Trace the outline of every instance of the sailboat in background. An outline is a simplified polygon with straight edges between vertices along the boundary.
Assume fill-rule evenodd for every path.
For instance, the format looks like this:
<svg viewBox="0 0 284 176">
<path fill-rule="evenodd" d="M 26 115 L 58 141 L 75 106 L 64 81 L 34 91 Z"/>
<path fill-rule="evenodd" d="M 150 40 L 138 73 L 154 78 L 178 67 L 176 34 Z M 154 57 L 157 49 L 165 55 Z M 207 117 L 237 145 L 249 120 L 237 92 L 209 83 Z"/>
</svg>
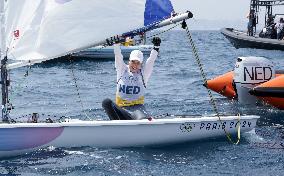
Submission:
<svg viewBox="0 0 284 176">
<path fill-rule="evenodd" d="M 97 47 L 92 47 L 85 50 L 83 50 L 77 53 L 72 54 L 72 58 L 73 56 L 76 60 L 82 58 L 87 59 L 85 58 L 92 59 L 114 59 L 114 51 L 113 53 L 114 47 L 112 46 L 105 46 L 107 47 L 101 46 L 95 46 Z M 122 45 L 121 48 L 121 52 L 124 57 L 124 59 L 128 59 L 130 57 L 130 53 L 134 50 L 140 50 L 145 56 L 149 56 L 153 47 L 153 45 L 135 45 L 137 44 L 130 46 L 126 46 Z"/>
<path fill-rule="evenodd" d="M 49 119 L 41 121 L 35 112 L 29 121 L 18 122 L 8 114 L 12 109 L 8 96 L 10 80 L 8 80 L 8 74 L 11 69 L 27 66 L 76 52 L 94 46 L 103 44 L 112 36 L 132 36 L 167 25 L 179 22 L 191 18 L 192 14 L 188 12 L 174 16 L 164 16 L 161 11 L 155 11 L 156 8 L 161 9 L 169 5 L 171 1 L 131 0 L 118 1 L 114 0 L 90 0 L 82 2 L 81 0 L 0 0 L 1 42 L 1 73 L 2 95 L 2 121 L 0 125 L 0 157 L 10 157 L 50 146 L 59 147 L 79 147 L 83 146 L 102 147 L 126 147 L 171 144 L 213 137 L 224 136 L 224 130 L 231 134 L 235 134 L 237 127 L 241 128 L 241 132 L 247 132 L 255 127 L 258 116 L 224 116 L 220 122 L 217 117 L 208 117 L 166 116 L 162 119 L 150 119 L 123 121 L 85 121 L 67 118 L 57 121 Z M 145 25 L 144 21 L 149 20 Z M 116 26 L 119 21 L 119 28 Z"/>
</svg>

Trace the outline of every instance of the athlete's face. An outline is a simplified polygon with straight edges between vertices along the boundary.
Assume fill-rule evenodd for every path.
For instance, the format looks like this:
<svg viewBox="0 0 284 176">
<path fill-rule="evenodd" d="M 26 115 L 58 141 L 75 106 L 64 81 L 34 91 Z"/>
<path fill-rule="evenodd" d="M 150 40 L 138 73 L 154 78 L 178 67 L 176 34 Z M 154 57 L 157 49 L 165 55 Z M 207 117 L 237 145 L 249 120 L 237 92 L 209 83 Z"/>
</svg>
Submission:
<svg viewBox="0 0 284 176">
<path fill-rule="evenodd" d="M 133 60 L 129 61 L 129 67 L 131 72 L 134 73 L 138 72 L 141 68 L 141 64 L 140 61 L 136 60 Z"/>
</svg>

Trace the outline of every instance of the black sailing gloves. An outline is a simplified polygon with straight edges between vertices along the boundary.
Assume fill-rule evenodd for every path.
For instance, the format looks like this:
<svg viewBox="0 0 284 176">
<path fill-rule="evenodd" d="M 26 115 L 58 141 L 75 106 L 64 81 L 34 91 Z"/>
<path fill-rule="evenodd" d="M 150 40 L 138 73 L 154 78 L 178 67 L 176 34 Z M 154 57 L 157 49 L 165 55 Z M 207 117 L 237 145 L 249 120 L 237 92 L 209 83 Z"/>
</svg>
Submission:
<svg viewBox="0 0 284 176">
<path fill-rule="evenodd" d="M 158 37 L 154 37 L 152 41 L 152 42 L 154 46 L 154 51 L 155 49 L 158 53 L 159 52 L 159 48 L 161 43 L 161 39 Z"/>
</svg>

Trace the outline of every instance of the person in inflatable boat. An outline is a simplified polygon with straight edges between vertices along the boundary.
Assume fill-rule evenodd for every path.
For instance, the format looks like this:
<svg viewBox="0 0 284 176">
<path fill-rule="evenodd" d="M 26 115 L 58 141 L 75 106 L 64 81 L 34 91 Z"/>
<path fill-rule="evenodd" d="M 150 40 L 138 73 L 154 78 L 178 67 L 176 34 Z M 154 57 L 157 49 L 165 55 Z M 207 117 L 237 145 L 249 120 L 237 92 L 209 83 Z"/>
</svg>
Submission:
<svg viewBox="0 0 284 176">
<path fill-rule="evenodd" d="M 144 103 L 144 98 L 146 87 L 153 70 L 154 63 L 158 55 L 161 39 L 155 36 L 152 41 L 154 47 L 151 52 L 150 56 L 143 65 L 143 53 L 139 50 L 134 50 L 131 52 L 128 65 L 124 63 L 123 59 L 123 55 L 121 53 L 120 44 L 116 43 L 114 46 L 115 62 L 115 66 L 117 74 L 117 81 L 116 100 L 115 104 L 111 99 L 106 99 L 102 102 L 102 106 L 111 120 L 137 120 L 146 118 L 150 118 L 149 114 L 146 110 Z"/>
</svg>

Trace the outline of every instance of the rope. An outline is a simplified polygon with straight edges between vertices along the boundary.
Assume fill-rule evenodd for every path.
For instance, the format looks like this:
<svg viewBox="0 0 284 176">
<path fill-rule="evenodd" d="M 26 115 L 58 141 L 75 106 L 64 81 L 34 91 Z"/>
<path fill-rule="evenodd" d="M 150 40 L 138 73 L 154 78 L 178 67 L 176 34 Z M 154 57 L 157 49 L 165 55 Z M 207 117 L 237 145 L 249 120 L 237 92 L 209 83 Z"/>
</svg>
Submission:
<svg viewBox="0 0 284 176">
<path fill-rule="evenodd" d="M 104 44 L 101 48 L 97 49 L 100 50 L 108 46 L 110 46 L 117 42 L 123 43 L 121 44 L 123 45 L 128 42 L 123 41 L 125 40 L 123 39 L 127 37 L 128 36 L 120 36 L 116 35 L 118 36 L 114 36 L 106 40 L 106 44 Z M 181 24 L 179 23 L 176 24 L 168 29 L 165 30 L 156 34 L 154 34 L 145 38 L 141 38 L 140 40 L 135 40 L 136 45 L 138 45 L 142 43 L 142 41 L 150 39 L 156 36 L 158 36 L 167 32 L 175 28 Z"/>
<path fill-rule="evenodd" d="M 145 38 L 146 40 L 151 39 L 154 37 L 158 36 L 167 32 L 175 28 L 181 24 L 179 23 L 173 26 L 168 29 L 165 30 L 159 33 L 155 34 L 152 35 Z M 141 40 L 137 43 L 140 44 L 141 44 L 143 40 Z"/>
<path fill-rule="evenodd" d="M 74 64 L 73 64 L 71 56 L 69 58 L 71 65 L 71 71 L 73 78 L 77 93 L 78 98 L 83 112 L 86 118 L 86 119 L 91 120 L 92 120 L 86 113 L 85 111 L 84 113 L 84 107 L 81 97 L 79 90 L 79 85 L 78 87 L 76 76 L 75 78 L 74 68 Z"/>
<path fill-rule="evenodd" d="M 10 93 L 11 91 L 9 98 L 9 102 L 14 99 L 14 94 L 15 92 L 19 92 L 23 87 L 22 84 L 26 81 L 28 76 L 29 76 L 29 72 L 31 69 L 31 67 L 27 67 L 27 69 L 24 75 L 24 77 L 19 83 L 18 82 L 16 86 L 13 86 L 10 82 Z M 9 75 L 9 80 L 11 80 L 10 77 L 10 72 Z"/>
<path fill-rule="evenodd" d="M 149 39 L 153 37 L 158 36 L 167 32 L 175 28 L 181 24 L 179 23 L 173 26 L 168 29 L 156 34 L 152 35 L 148 37 L 145 38 L 148 39 Z"/>
<path fill-rule="evenodd" d="M 194 56 L 201 73 L 202 78 L 204 83 L 206 84 L 207 80 L 206 75 L 203 69 L 203 67 L 200 60 L 197 48 L 196 47 L 192 38 L 192 36 L 185 21 L 183 21 L 182 26 L 183 29 L 185 29 L 190 43 L 193 53 Z M 222 122 L 217 106 L 214 98 L 210 89 L 207 89 L 208 94 L 210 98 L 210 101 L 213 107 L 213 109 L 217 116 L 221 124 L 222 124 Z M 231 137 L 231 136 L 227 131 L 224 127 L 223 129 L 227 137 L 230 142 L 236 145 L 240 142 L 240 114 L 238 114 L 238 133 L 237 142 L 234 142 Z"/>
<path fill-rule="evenodd" d="M 22 85 L 25 80 L 26 82 L 26 79 L 29 74 L 28 73 L 30 69 L 31 71 L 31 67 L 27 67 L 26 73 L 24 75 L 24 79 L 21 80 L 23 81 L 21 81 L 14 87 L 11 82 L 10 83 L 9 89 L 10 95 L 8 96 L 8 100 L 7 105 L 9 109 L 8 111 L 7 109 L 9 122 L 13 123 L 16 122 L 13 118 L 10 117 L 10 113 L 12 109 L 14 109 L 12 102 L 13 99 L 15 98 L 14 93 L 14 92 L 18 92 L 23 88 Z M 8 78 L 9 76 L 8 80 L 10 81 L 11 79 L 10 80 L 11 73 L 10 75 L 10 70 L 8 70 Z"/>
</svg>

